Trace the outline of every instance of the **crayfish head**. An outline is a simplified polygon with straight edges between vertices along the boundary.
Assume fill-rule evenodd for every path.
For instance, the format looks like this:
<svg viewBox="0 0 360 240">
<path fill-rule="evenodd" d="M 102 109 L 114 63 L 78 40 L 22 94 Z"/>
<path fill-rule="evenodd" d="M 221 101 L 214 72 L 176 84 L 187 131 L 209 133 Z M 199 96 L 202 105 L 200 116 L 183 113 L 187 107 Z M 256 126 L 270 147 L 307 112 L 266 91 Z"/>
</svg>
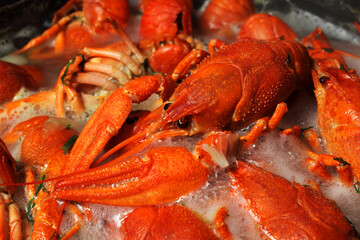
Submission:
<svg viewBox="0 0 360 240">
<path fill-rule="evenodd" d="M 171 100 L 162 105 L 162 111 L 160 120 L 158 122 L 158 129 L 164 130 L 175 129 L 179 129 L 186 130 L 189 136 L 196 134 L 200 134 L 204 133 L 208 131 L 217 130 L 221 130 L 225 124 L 223 120 L 213 116 L 211 109 L 206 109 L 198 112 L 196 108 L 197 104 L 194 106 L 190 105 L 182 104 L 182 101 L 175 100 L 172 103 Z"/>
<path fill-rule="evenodd" d="M 334 92 L 334 94 L 342 92 L 346 92 L 347 98 L 352 99 L 356 99 L 357 93 L 359 87 L 358 78 L 355 72 L 351 70 L 347 70 L 344 68 L 328 67 L 321 63 L 315 63 L 312 72 L 313 82 L 314 84 L 316 96 L 323 93 L 324 95 L 327 91 L 330 95 L 330 92 Z"/>
<path fill-rule="evenodd" d="M 281 40 L 274 42 L 274 45 L 277 49 L 278 53 L 288 67 L 294 70 L 294 73 L 296 77 L 296 89 L 300 89 L 310 84 L 311 72 L 311 67 L 312 63 L 307 49 L 301 44 L 294 41 L 286 40 Z"/>
<path fill-rule="evenodd" d="M 338 109 L 331 104 L 339 104 L 341 101 L 344 104 L 351 104 L 352 107 L 359 108 L 360 106 L 358 103 L 358 94 L 360 87 L 359 78 L 354 70 L 346 70 L 341 68 L 333 67 L 328 67 L 318 62 L 313 68 L 312 72 L 315 89 L 315 94 L 317 99 L 318 105 L 322 108 L 327 108 L 330 112 L 332 107 Z"/>
</svg>

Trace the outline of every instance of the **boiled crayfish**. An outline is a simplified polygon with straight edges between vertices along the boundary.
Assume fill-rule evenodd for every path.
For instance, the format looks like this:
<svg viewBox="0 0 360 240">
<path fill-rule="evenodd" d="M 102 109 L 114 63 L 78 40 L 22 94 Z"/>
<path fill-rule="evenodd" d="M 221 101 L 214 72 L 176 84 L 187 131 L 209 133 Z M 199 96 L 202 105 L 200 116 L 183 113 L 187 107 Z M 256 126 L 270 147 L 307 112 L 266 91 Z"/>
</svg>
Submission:
<svg viewBox="0 0 360 240">
<path fill-rule="evenodd" d="M 171 74 L 181 59 L 187 55 L 196 44 L 191 36 L 192 34 L 192 16 L 193 10 L 192 1 L 184 0 L 173 0 L 169 1 L 157 0 L 153 0 L 149 1 L 142 1 L 142 5 L 144 9 L 140 25 L 140 35 L 144 39 L 137 44 L 147 58 L 149 65 L 153 71 L 167 74 Z"/>
<path fill-rule="evenodd" d="M 211 0 L 207 6 L 200 19 L 204 31 L 211 32 L 221 32 L 225 35 L 227 35 L 226 31 L 227 32 L 231 32 L 231 27 L 237 27 L 241 26 L 244 21 L 255 12 L 253 1 L 249 0 L 239 0 L 241 1 L 233 0 Z"/>
<path fill-rule="evenodd" d="M 26 182 L 33 182 L 37 179 L 54 177 L 61 175 L 64 167 L 68 158 L 67 150 L 62 147 L 71 139 L 77 136 L 77 132 L 68 126 L 66 126 L 55 119 L 44 116 L 39 116 L 17 124 L 9 133 L 4 136 L 4 141 L 10 146 L 17 145 L 20 138 L 21 140 L 21 162 L 26 171 Z M 33 222 L 33 230 L 31 235 L 33 239 L 49 239 L 53 236 L 58 235 L 59 227 L 61 219 L 61 206 L 51 194 L 54 185 L 50 183 L 45 186 L 36 187 L 32 185 L 27 186 L 27 219 Z M 80 225 L 77 221 L 75 225 L 64 237 L 65 239 L 73 235 L 79 229 Z M 75 216 L 81 216 L 75 208 L 69 208 L 75 211 Z"/>
<path fill-rule="evenodd" d="M 245 198 L 248 211 L 252 212 L 254 219 L 257 223 L 265 236 L 271 239 L 290 239 L 294 238 L 303 239 L 357 239 L 359 235 L 342 213 L 335 203 L 325 198 L 320 191 L 307 186 L 303 186 L 296 183 L 291 183 L 280 177 L 262 169 L 243 162 L 238 162 L 235 170 L 230 172 L 232 183 L 235 187 L 234 194 L 240 194 Z"/>
<path fill-rule="evenodd" d="M 192 123 L 188 125 L 197 132 L 201 132 L 228 127 L 232 129 L 236 129 L 264 116 L 279 103 L 285 100 L 295 88 L 299 87 L 307 81 L 310 64 L 310 60 L 304 48 L 295 42 L 285 41 L 264 42 L 255 40 L 246 40 L 228 45 L 215 40 L 209 43 L 210 56 L 205 57 L 189 77 L 183 81 L 166 104 L 167 108 L 162 117 L 161 124 L 175 122 L 187 116 L 192 115 Z M 172 76 L 176 79 L 186 74 L 191 62 L 197 58 L 199 51 L 195 50 L 183 60 L 175 70 Z M 267 67 L 274 69 L 271 73 L 267 71 Z M 257 51 L 262 52 L 261 57 L 257 55 Z M 219 47 L 219 51 L 214 50 Z"/>
<path fill-rule="evenodd" d="M 60 53 L 71 50 L 75 51 L 90 45 L 96 45 L 108 38 L 113 38 L 115 33 L 110 25 L 115 25 L 118 27 L 125 27 L 130 17 L 130 9 L 129 2 L 126 0 L 115 1 L 103 0 L 69 0 L 61 9 L 57 11 L 54 17 L 53 25 L 40 36 L 33 39 L 21 49 L 17 52 L 23 52 L 38 46 L 56 35 L 55 40 L 54 53 Z M 70 13 L 70 12 L 79 8 L 83 10 Z M 96 39 L 100 35 L 100 39 Z"/>
<path fill-rule="evenodd" d="M 143 39 L 154 39 L 161 40 L 167 37 L 169 38 L 173 38 L 180 33 L 187 35 L 192 35 L 192 2 L 187 0 L 173 0 L 169 1 L 161 0 L 149 0 L 146 5 L 141 19 L 141 24 L 140 33 Z"/>
<path fill-rule="evenodd" d="M 1 75 L 0 84 L 0 93 L 1 91 L 0 100 L 0 105 L 11 101 L 23 86 L 30 90 L 37 90 L 41 85 L 42 80 L 39 71 L 32 66 L 20 66 L 4 61 L 0 61 L 0 71 Z"/>
<path fill-rule="evenodd" d="M 358 143 L 359 141 L 360 125 L 359 118 L 360 110 L 357 101 L 357 96 L 360 89 L 359 78 L 355 70 L 350 70 L 339 52 L 332 49 L 325 35 L 319 27 L 315 31 L 303 40 L 304 44 L 308 46 L 310 54 L 315 61 L 314 67 L 312 73 L 318 107 L 318 123 L 321 135 L 325 142 L 325 146 L 328 153 L 332 154 L 330 161 L 322 164 L 337 166 L 342 181 L 347 185 L 352 185 L 353 182 L 352 173 L 355 177 L 355 184 L 360 177 L 360 164 Z M 348 172 L 350 167 L 352 171 Z"/>
<path fill-rule="evenodd" d="M 350 144 L 358 144 L 356 139 L 358 124 L 356 115 L 359 111 L 353 105 L 356 94 L 358 90 L 358 77 L 354 70 L 349 70 L 342 55 L 337 51 L 332 49 L 324 33 L 320 28 L 316 28 L 314 32 L 305 37 L 302 42 L 307 48 L 311 57 L 314 61 L 312 69 L 312 76 L 315 88 L 315 93 L 318 103 L 318 111 L 319 127 L 324 140 L 326 141 L 327 152 L 334 155 L 322 154 L 321 147 L 315 136 L 311 142 L 316 153 L 308 151 L 309 157 L 306 162 L 309 170 L 313 171 L 327 180 L 331 179 L 331 175 L 326 171 L 325 166 L 336 166 L 341 180 L 345 184 L 349 186 L 353 181 L 352 170 L 357 179 L 360 176 L 358 154 L 355 149 L 358 149 Z M 254 14 L 246 20 L 238 35 L 238 39 L 248 38 L 263 39 L 276 39 L 280 38 L 291 39 L 297 39 L 296 33 L 279 18 L 266 14 Z M 259 27 L 263 31 L 256 31 Z M 309 134 L 315 132 L 308 130 Z M 349 129 L 353 130 L 348 133 Z"/>
<path fill-rule="evenodd" d="M 248 18 L 246 20 L 241 27 L 237 37 L 238 40 L 248 38 L 268 40 L 275 39 L 281 39 L 279 38 L 286 39 L 295 40 L 298 38 L 294 31 L 283 21 L 279 17 L 275 16 L 265 13 L 258 13 L 252 15 Z M 261 31 L 258 30 L 261 29 Z"/>
</svg>

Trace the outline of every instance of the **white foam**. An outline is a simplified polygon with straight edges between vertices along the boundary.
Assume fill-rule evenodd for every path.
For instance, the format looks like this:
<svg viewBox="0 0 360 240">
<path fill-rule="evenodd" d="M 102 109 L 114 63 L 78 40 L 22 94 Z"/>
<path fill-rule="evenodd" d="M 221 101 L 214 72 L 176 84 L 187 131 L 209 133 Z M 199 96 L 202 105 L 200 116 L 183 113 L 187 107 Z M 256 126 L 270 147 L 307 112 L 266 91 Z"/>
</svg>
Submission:
<svg viewBox="0 0 360 240">
<path fill-rule="evenodd" d="M 80 239 L 114 239 L 120 238 L 120 231 L 121 221 L 125 215 L 134 209 L 129 207 L 120 207 L 110 206 L 95 204 L 87 204 L 86 207 L 92 211 L 92 217 L 91 221 L 85 217 L 81 220 L 81 227 L 79 231 L 76 236 Z M 69 208 L 66 212 L 66 216 L 62 222 L 61 229 L 62 232 L 65 232 L 70 229 L 74 226 L 74 217 Z M 81 209 L 81 205 L 76 206 Z"/>
</svg>

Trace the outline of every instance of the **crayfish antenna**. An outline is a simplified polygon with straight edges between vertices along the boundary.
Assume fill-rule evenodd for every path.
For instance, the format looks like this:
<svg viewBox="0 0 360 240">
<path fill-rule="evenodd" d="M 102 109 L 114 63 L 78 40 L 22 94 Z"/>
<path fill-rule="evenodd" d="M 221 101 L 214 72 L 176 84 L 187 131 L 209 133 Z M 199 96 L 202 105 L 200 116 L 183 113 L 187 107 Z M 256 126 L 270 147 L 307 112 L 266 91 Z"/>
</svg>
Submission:
<svg viewBox="0 0 360 240">
<path fill-rule="evenodd" d="M 92 163 L 91 167 L 95 167 L 99 165 L 103 162 L 110 156 L 121 149 L 133 142 L 139 140 L 144 139 L 142 138 L 146 137 L 147 133 L 146 131 L 143 131 L 125 140 L 114 147 L 108 151 L 103 155 Z"/>
<path fill-rule="evenodd" d="M 359 34 L 360 34 L 360 26 L 355 20 L 354 24 L 357 29 Z"/>
<path fill-rule="evenodd" d="M 189 133 L 188 132 L 184 130 L 166 130 L 151 135 L 151 136 L 140 143 L 135 147 L 129 151 L 125 153 L 116 159 L 116 161 L 109 162 L 108 164 L 103 164 L 106 165 L 113 165 L 133 155 L 152 143 L 153 142 L 162 138 L 181 136 L 185 136 Z M 94 162 L 91 166 L 91 167 L 95 167 L 99 165 L 104 162 L 107 158 L 113 154 L 131 143 L 135 141 L 140 140 L 148 135 L 148 132 L 145 130 L 131 137 L 120 143 L 107 152 Z"/>
<path fill-rule="evenodd" d="M 106 19 L 105 21 L 109 23 L 117 33 L 123 40 L 127 45 L 129 48 L 135 55 L 137 59 L 140 63 L 143 63 L 145 59 L 144 58 L 144 57 L 137 47 L 134 44 L 131 40 L 127 35 L 122 27 L 115 21 L 111 19 Z"/>
</svg>

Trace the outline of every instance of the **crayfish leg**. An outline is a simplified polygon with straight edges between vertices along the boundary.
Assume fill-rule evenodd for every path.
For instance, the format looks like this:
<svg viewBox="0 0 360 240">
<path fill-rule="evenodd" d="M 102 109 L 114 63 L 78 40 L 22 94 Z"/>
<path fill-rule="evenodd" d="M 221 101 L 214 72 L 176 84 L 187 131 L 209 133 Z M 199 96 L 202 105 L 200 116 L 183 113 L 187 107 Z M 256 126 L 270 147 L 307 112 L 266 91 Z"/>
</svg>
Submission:
<svg viewBox="0 0 360 240">
<path fill-rule="evenodd" d="M 61 31 L 64 26 L 75 19 L 83 17 L 83 13 L 81 12 L 76 12 L 64 17 L 61 19 L 55 24 L 48 29 L 41 35 L 40 36 L 33 39 L 22 48 L 15 53 L 21 53 L 26 51 L 37 46 L 38 46 L 46 41 Z"/>
<path fill-rule="evenodd" d="M 5 239 L 7 231 L 9 234 L 9 239 L 20 240 L 22 239 L 22 232 L 21 223 L 20 210 L 17 204 L 10 198 L 8 194 L 4 193 L 0 193 L 0 237 L 1 239 Z M 9 219 L 8 220 L 9 231 L 5 230 L 7 229 L 5 222 L 5 219 Z M 5 217 L 6 207 L 8 211 L 8 218 Z"/>
<path fill-rule="evenodd" d="M 344 185 L 349 186 L 351 186 L 353 182 L 354 178 L 354 176 L 352 172 L 352 168 L 350 164 L 341 158 L 332 155 L 324 154 L 317 154 L 312 152 L 308 150 L 307 153 L 311 159 L 312 159 L 317 162 L 318 162 L 324 166 L 335 166 L 337 169 L 340 179 Z"/>
<path fill-rule="evenodd" d="M 175 81 L 176 81 L 180 78 L 185 76 L 190 68 L 190 67 L 195 65 L 199 63 L 206 57 L 209 55 L 206 51 L 199 49 L 194 49 L 184 57 L 178 64 L 174 70 L 171 76 L 171 78 Z"/>
<path fill-rule="evenodd" d="M 232 234 L 230 232 L 228 226 L 225 222 L 225 218 L 226 218 L 228 214 L 228 210 L 223 206 L 217 211 L 216 216 L 214 222 L 214 227 L 215 229 L 224 240 L 233 240 Z"/>
<path fill-rule="evenodd" d="M 278 104 L 271 118 L 266 117 L 258 120 L 257 121 L 255 125 L 250 131 L 247 135 L 240 137 L 240 138 L 243 142 L 243 148 L 246 149 L 253 145 L 258 138 L 266 132 L 275 129 L 276 127 L 279 123 L 283 116 L 287 111 L 287 106 L 285 103 L 282 103 Z"/>
</svg>

